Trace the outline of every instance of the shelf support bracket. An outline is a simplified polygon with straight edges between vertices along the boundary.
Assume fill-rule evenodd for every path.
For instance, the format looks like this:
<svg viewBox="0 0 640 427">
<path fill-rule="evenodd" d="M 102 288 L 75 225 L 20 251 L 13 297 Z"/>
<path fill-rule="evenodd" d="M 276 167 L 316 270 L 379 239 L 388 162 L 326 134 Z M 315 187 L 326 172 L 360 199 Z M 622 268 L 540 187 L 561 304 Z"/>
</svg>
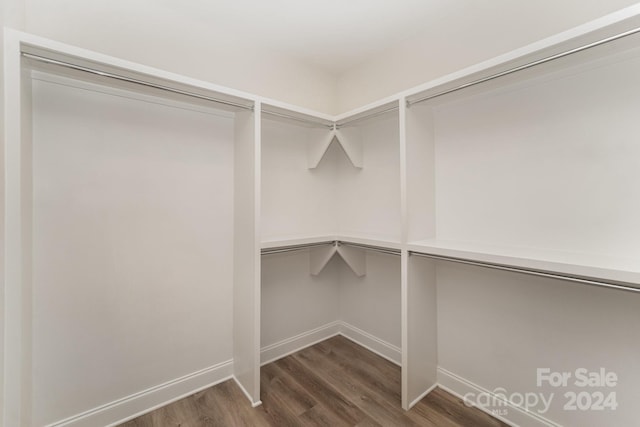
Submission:
<svg viewBox="0 0 640 427">
<path fill-rule="evenodd" d="M 356 276 L 361 277 L 366 274 L 366 255 L 364 249 L 340 245 L 340 242 L 334 242 L 334 244 L 329 246 L 320 246 L 309 249 L 310 265 L 310 274 L 315 276 L 319 275 L 334 256 L 338 254 L 350 268 Z"/>
<path fill-rule="evenodd" d="M 321 246 L 312 248 L 309 250 L 310 264 L 310 271 L 311 275 L 316 276 L 321 272 L 333 257 L 337 251 L 337 244 L 334 243 L 333 245 Z"/>
<path fill-rule="evenodd" d="M 363 166 L 363 143 L 359 128 L 338 129 L 335 125 L 328 132 L 324 129 L 310 129 L 307 148 L 307 157 L 308 169 L 316 169 L 328 150 L 331 144 L 335 141 L 340 145 L 343 151 L 354 167 L 361 169 Z"/>
<path fill-rule="evenodd" d="M 328 132 L 324 129 L 313 129 L 309 130 L 309 136 L 307 146 L 307 155 L 308 169 L 313 169 L 317 168 L 320 162 L 326 153 L 329 147 L 335 138 L 336 134 L 335 126 Z"/>
<path fill-rule="evenodd" d="M 351 162 L 353 166 L 359 169 L 363 168 L 363 143 L 360 129 L 356 127 L 349 127 L 351 128 L 335 129 L 335 135 L 338 142 Z"/>
<path fill-rule="evenodd" d="M 337 248 L 337 252 L 356 275 L 356 276 L 361 277 L 366 275 L 366 255 L 364 249 L 341 245 L 338 244 Z"/>
</svg>

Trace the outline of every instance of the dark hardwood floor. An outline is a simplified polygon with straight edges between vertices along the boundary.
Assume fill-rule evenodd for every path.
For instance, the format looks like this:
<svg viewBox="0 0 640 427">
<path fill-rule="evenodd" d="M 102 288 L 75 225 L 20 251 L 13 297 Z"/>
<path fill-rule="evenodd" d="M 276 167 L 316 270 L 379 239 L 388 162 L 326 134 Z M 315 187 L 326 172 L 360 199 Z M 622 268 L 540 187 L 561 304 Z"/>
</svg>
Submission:
<svg viewBox="0 0 640 427">
<path fill-rule="evenodd" d="M 506 425 L 477 409 L 465 406 L 462 401 L 437 388 L 406 413 L 400 406 L 401 375 L 399 367 L 343 337 L 334 337 L 265 366 L 261 368 L 262 406 L 253 409 L 240 389 L 232 380 L 222 383 L 123 424 L 124 427 L 153 427 L 238 426 L 368 426 L 493 427 Z"/>
</svg>

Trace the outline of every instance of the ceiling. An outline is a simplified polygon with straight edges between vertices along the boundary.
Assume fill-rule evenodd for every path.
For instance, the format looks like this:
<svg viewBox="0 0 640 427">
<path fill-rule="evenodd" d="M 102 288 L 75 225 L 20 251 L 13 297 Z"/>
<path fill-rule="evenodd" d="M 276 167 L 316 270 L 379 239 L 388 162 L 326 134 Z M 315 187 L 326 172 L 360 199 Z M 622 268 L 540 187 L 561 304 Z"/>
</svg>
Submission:
<svg viewBox="0 0 640 427">
<path fill-rule="evenodd" d="M 173 4 L 176 13 L 191 14 L 190 19 L 197 19 L 251 45 L 261 45 L 307 61 L 336 74 L 350 68 L 378 50 L 396 43 L 416 32 L 423 25 L 442 15 L 442 10 L 449 2 L 445 0 L 226 0 L 194 0 L 178 2 L 171 0 L 162 0 L 166 5 Z"/>
<path fill-rule="evenodd" d="M 198 21 L 211 31 L 253 46 L 259 45 L 308 62 L 336 75 L 343 73 L 375 54 L 404 40 L 425 33 L 424 37 L 443 37 L 438 42 L 445 48 L 456 48 L 448 40 L 473 37 L 504 38 L 516 32 L 521 39 L 537 40 L 634 3 L 629 0 L 601 0 L 585 2 L 580 0 L 315 0 L 155 0 L 186 19 Z"/>
</svg>

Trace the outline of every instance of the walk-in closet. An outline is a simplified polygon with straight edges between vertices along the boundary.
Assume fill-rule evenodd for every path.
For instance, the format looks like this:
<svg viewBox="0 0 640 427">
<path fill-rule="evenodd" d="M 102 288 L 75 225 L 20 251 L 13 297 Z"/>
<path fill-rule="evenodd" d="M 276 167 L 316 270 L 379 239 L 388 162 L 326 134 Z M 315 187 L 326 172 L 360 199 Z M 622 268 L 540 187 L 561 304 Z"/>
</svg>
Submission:
<svg viewBox="0 0 640 427">
<path fill-rule="evenodd" d="M 637 5 L 590 20 L 543 39 L 349 109 L 322 111 L 127 59 L 7 27 L 3 35 L 4 158 L 2 426 L 273 425 L 638 426 L 640 291 L 640 9 Z"/>
</svg>

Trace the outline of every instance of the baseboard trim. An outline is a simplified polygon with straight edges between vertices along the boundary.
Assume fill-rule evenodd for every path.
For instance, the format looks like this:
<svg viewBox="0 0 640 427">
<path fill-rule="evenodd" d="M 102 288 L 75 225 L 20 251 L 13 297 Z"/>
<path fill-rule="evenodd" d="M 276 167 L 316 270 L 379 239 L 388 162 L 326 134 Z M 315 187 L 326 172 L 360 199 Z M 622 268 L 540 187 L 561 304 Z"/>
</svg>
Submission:
<svg viewBox="0 0 640 427">
<path fill-rule="evenodd" d="M 233 366 L 233 360 L 229 360 L 133 394 L 48 425 L 46 427 L 87 427 L 101 425 L 110 427 L 115 426 L 205 389 L 232 378 Z"/>
<path fill-rule="evenodd" d="M 469 401 L 476 407 L 486 413 L 513 427 L 562 427 L 540 415 L 527 410 L 501 398 L 491 391 L 469 381 L 439 366 L 437 374 L 438 382 L 437 386 L 461 399 L 465 400 L 466 395 Z M 497 414 L 490 408 L 478 403 L 476 399 L 470 396 L 476 396 L 480 394 L 491 396 L 491 400 L 499 401 L 508 412 L 505 414 Z"/>
<path fill-rule="evenodd" d="M 273 344 L 263 347 L 260 352 L 261 366 L 268 364 L 305 348 L 313 345 L 339 334 L 342 322 L 336 321 L 330 323 Z"/>
<path fill-rule="evenodd" d="M 399 366 L 401 366 L 401 349 L 358 328 L 345 322 L 340 322 L 340 334 L 346 338 L 356 343 L 374 353 L 382 357 Z"/>
<path fill-rule="evenodd" d="M 303 349 L 311 346 L 337 335 L 341 335 L 372 352 L 399 366 L 401 365 L 401 349 L 362 330 L 354 326 L 342 321 L 336 321 L 270 345 L 266 346 L 261 349 L 261 366 L 271 363 Z"/>
</svg>

